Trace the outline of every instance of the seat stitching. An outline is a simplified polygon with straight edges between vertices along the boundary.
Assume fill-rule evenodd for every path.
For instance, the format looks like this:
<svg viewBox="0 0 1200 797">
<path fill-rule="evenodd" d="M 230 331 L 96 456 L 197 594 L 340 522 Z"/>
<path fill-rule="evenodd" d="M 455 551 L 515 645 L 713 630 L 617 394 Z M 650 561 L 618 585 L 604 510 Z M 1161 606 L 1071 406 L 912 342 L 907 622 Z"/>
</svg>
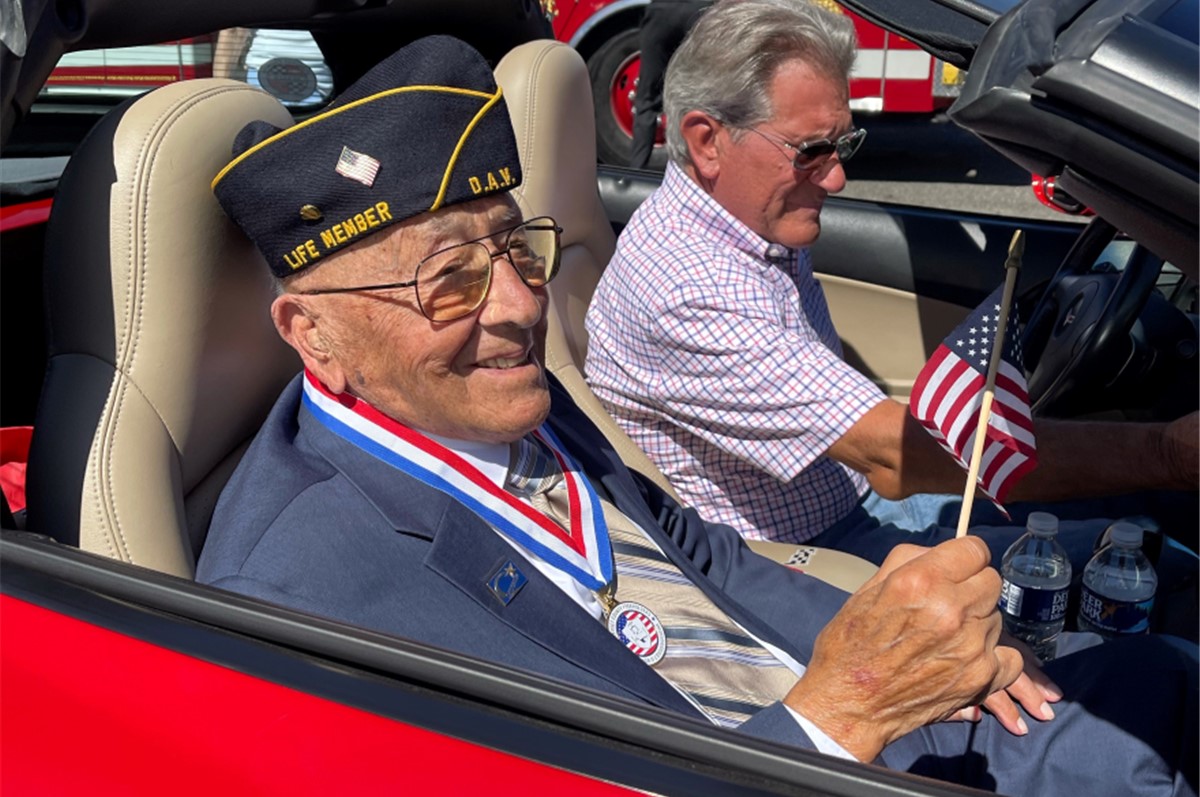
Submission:
<svg viewBox="0 0 1200 797">
<path fill-rule="evenodd" d="M 149 127 L 141 142 L 136 163 L 140 166 L 130 186 L 129 228 L 137 230 L 138 234 L 130 237 L 131 241 L 140 239 L 138 252 L 130 251 L 129 273 L 139 278 L 130 280 L 126 293 L 125 341 L 115 366 L 119 382 L 112 412 L 107 414 L 102 432 L 103 473 L 97 475 L 107 487 L 99 496 L 102 528 L 114 530 L 124 557 L 114 557 L 136 564 L 123 529 L 119 511 L 113 498 L 115 494 L 113 482 L 113 440 L 125 402 L 124 396 L 128 383 L 134 382 L 132 372 L 137 353 L 143 317 L 145 290 L 138 287 L 143 286 L 145 257 L 137 255 L 148 248 L 148 231 L 144 223 L 134 228 L 140 199 L 148 202 L 149 181 L 144 177 L 152 171 L 159 152 L 154 150 L 149 164 L 144 164 L 146 149 L 162 138 L 164 131 L 163 119 L 184 116 L 199 102 L 224 93 L 247 91 L 258 92 L 249 86 L 223 85 L 212 87 L 181 102 L 168 105 Z M 139 389 L 139 393 L 156 414 L 179 454 L 174 434 L 153 401 Z M 136 307 L 135 322 L 128 317 L 129 293 L 134 294 Z"/>
</svg>

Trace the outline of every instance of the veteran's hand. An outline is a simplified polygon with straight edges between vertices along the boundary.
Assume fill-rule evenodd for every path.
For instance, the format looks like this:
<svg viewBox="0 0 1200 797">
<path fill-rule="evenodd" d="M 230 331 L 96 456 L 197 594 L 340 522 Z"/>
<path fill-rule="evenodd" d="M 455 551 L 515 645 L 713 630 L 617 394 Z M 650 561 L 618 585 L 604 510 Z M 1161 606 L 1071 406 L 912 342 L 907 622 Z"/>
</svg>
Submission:
<svg viewBox="0 0 1200 797">
<path fill-rule="evenodd" d="M 818 636 L 808 669 L 784 700 L 860 760 L 872 761 L 889 742 L 922 725 L 954 717 L 962 709 L 977 705 L 1016 682 L 1024 666 L 1019 651 L 997 644 L 1002 628 L 997 606 L 1001 578 L 989 565 L 991 553 L 980 539 L 966 536 L 931 548 L 898 545 L 871 579 L 858 590 Z"/>
</svg>

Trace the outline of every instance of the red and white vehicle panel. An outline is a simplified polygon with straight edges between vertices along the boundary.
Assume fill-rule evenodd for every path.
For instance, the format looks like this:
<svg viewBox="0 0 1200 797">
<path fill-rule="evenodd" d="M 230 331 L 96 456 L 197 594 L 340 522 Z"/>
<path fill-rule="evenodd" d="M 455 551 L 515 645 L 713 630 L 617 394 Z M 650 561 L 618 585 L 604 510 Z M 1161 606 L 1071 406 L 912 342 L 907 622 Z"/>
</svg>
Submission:
<svg viewBox="0 0 1200 797">
<path fill-rule="evenodd" d="M 185 80 L 213 76 L 213 67 L 215 36 L 209 35 L 151 45 L 80 51 L 66 54 L 47 80 L 45 91 L 48 96 L 127 96 L 141 93 L 151 88 Z"/>
<path fill-rule="evenodd" d="M 846 12 L 854 23 L 859 43 L 859 52 L 850 80 L 851 109 L 858 112 L 903 112 L 928 113 L 948 106 L 957 94 L 962 77 L 960 70 L 933 57 L 906 39 L 882 29 L 851 13 Z"/>
<path fill-rule="evenodd" d="M 846 14 L 854 21 L 860 48 L 859 57 L 851 79 L 852 109 L 866 112 L 928 112 L 947 106 L 956 94 L 962 78 L 960 70 L 929 55 L 903 37 L 891 33 L 844 9 L 831 0 L 813 0 L 826 7 Z M 586 58 L 608 39 L 631 26 L 636 27 L 648 0 L 545 0 L 544 4 L 552 20 L 556 38 L 582 50 Z"/>
<path fill-rule="evenodd" d="M 632 135 L 634 101 L 640 68 L 638 33 L 647 0 L 540 0 L 551 21 L 556 38 L 576 48 L 587 61 L 595 99 L 598 156 L 602 162 L 625 163 Z M 963 76 L 961 71 L 930 56 L 903 37 L 893 34 L 842 8 L 833 0 L 811 0 L 834 11 L 847 14 L 855 25 L 860 51 L 850 82 L 852 111 L 868 113 L 929 113 L 951 105 Z"/>
</svg>

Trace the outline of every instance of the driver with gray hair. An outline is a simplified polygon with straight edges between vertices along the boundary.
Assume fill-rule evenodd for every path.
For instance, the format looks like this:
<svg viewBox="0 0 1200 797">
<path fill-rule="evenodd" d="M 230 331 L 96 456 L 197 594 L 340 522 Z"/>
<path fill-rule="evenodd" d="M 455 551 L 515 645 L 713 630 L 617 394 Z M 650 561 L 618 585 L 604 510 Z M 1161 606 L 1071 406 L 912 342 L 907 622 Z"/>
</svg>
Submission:
<svg viewBox="0 0 1200 797">
<path fill-rule="evenodd" d="M 857 40 L 853 25 L 844 14 L 821 13 L 812 2 L 799 7 L 787 0 L 763 0 L 748 4 L 728 4 L 689 39 L 685 52 L 672 63 L 672 79 L 664 88 L 664 105 L 669 121 L 681 118 L 687 111 L 702 111 L 732 130 L 737 137 L 772 118 L 773 108 L 770 88 L 773 75 L 785 60 L 802 59 L 819 73 L 848 83 L 857 53 Z M 678 125 L 669 124 L 665 132 L 669 159 L 682 166 L 692 163 L 689 148 Z"/>
<path fill-rule="evenodd" d="M 660 188 L 632 215 L 595 293 L 587 315 L 587 379 L 606 408 L 702 517 L 734 526 L 745 538 L 825 545 L 880 562 L 900 541 L 931 545 L 953 536 L 965 474 L 901 403 L 887 397 L 872 380 L 847 363 L 808 249 L 819 236 L 823 203 L 846 186 L 846 167 L 867 136 L 850 115 L 848 82 L 855 56 L 855 31 L 849 19 L 806 0 L 729 0 L 715 4 L 695 25 L 670 62 L 665 87 L 669 165 Z M 1011 521 L 987 501 L 974 504 L 972 531 L 987 542 L 997 565 L 1032 511 L 1051 511 L 1061 519 L 1059 535 L 1078 574 L 1084 567 L 1100 534 L 1114 520 L 1134 515 L 1148 529 L 1155 519 L 1196 547 L 1197 415 L 1170 424 L 1036 421 L 1038 468 L 1011 490 Z M 1194 581 L 1197 564 L 1194 553 L 1170 544 L 1158 563 L 1165 584 Z M 1179 626 L 1195 637 L 1194 608 Z"/>
</svg>

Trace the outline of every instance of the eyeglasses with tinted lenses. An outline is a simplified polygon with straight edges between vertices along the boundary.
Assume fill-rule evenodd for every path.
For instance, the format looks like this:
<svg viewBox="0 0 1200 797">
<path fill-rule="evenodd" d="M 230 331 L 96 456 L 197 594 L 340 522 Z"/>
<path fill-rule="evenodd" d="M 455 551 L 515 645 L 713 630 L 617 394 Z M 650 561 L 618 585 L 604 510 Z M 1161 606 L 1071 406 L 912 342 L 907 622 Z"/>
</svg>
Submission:
<svg viewBox="0 0 1200 797">
<path fill-rule="evenodd" d="M 539 288 L 550 282 L 558 271 L 561 253 L 560 237 L 562 230 L 551 217 L 537 217 L 510 228 L 500 230 L 482 238 L 454 245 L 428 255 L 418 263 L 413 281 L 338 288 L 305 290 L 298 292 L 307 295 L 385 290 L 414 287 L 419 309 L 426 318 L 438 322 L 451 321 L 468 315 L 482 304 L 490 288 L 494 259 L 503 255 L 513 267 L 525 285 L 531 288 Z M 504 244 L 499 250 L 492 251 L 485 242 L 503 235 Z"/>
<path fill-rule="evenodd" d="M 786 148 L 794 152 L 792 159 L 792 167 L 799 171 L 810 171 L 823 166 L 830 157 L 836 154 L 838 162 L 844 163 L 851 159 L 861 146 L 867 134 L 865 129 L 855 129 L 833 140 L 826 138 L 804 142 L 797 145 L 767 134 L 754 128 L 746 128 L 772 143 Z"/>
</svg>

